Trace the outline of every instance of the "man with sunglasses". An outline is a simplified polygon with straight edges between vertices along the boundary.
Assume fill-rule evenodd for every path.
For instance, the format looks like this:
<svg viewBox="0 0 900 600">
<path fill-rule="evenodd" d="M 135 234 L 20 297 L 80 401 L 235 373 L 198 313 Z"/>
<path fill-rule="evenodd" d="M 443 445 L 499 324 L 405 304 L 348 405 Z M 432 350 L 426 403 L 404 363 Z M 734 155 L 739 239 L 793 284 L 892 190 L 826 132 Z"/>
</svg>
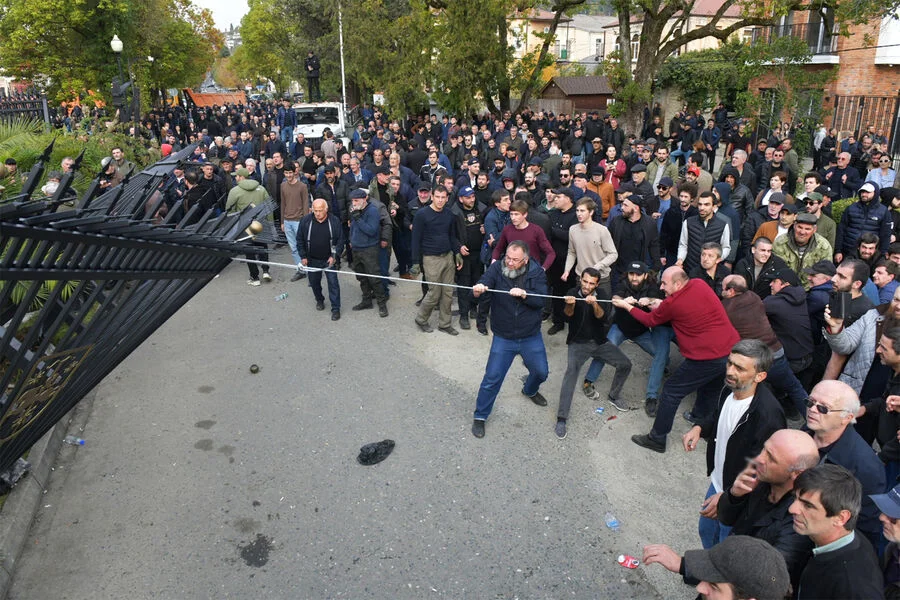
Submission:
<svg viewBox="0 0 900 600">
<path fill-rule="evenodd" d="M 881 530 L 876 506 L 868 495 L 880 493 L 885 489 L 885 475 L 884 468 L 871 446 L 867 444 L 852 425 L 856 422 L 856 416 L 860 409 L 859 398 L 853 389 L 844 382 L 833 380 L 823 380 L 812 389 L 807 403 L 806 426 L 819 450 L 820 464 L 836 464 L 850 471 L 861 482 L 864 496 L 856 528 L 870 540 L 873 545 L 877 545 Z"/>
<path fill-rule="evenodd" d="M 670 177 L 663 177 L 656 186 L 656 194 L 655 198 L 656 210 L 651 213 L 651 217 L 655 220 L 658 232 L 661 230 L 662 220 L 667 210 L 671 207 L 672 199 L 672 194 L 674 183 Z"/>
<path fill-rule="evenodd" d="M 828 240 L 829 244 L 834 248 L 835 237 L 836 233 L 836 223 L 827 215 L 823 213 L 824 199 L 822 194 L 815 191 L 807 192 L 805 199 L 801 202 L 805 205 L 805 212 L 813 215 L 817 218 L 816 227 L 816 233 Z"/>
</svg>

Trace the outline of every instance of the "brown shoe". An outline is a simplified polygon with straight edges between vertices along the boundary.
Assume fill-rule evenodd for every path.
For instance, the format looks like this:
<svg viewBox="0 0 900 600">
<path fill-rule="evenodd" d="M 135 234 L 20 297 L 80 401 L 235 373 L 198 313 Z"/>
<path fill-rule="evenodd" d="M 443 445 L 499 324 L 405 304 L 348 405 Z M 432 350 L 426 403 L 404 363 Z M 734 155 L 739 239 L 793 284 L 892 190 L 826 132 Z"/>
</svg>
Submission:
<svg viewBox="0 0 900 600">
<path fill-rule="evenodd" d="M 399 277 L 406 280 L 415 280 L 415 277 L 408 273 L 403 273 L 405 274 L 400 274 Z"/>
</svg>

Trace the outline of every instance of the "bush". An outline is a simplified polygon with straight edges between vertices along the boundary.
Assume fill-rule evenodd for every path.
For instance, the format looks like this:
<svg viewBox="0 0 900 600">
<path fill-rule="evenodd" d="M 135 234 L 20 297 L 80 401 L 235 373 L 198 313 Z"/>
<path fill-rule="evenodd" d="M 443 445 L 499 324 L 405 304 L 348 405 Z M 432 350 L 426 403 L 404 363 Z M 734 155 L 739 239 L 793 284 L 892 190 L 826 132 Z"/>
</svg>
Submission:
<svg viewBox="0 0 900 600">
<path fill-rule="evenodd" d="M 93 178 L 100 172 L 102 159 L 110 155 L 113 147 L 121 147 L 127 159 L 135 163 L 136 172 L 155 162 L 148 148 L 148 142 L 142 138 L 134 138 L 117 131 L 99 131 L 99 126 L 90 131 L 79 129 L 72 132 L 57 130 L 35 133 L 35 126 L 40 131 L 41 123 L 19 123 L 17 127 L 0 128 L 0 163 L 8 158 L 15 158 L 21 178 L 11 182 L 1 182 L 5 188 L 4 195 L 8 197 L 15 195 L 20 190 L 25 177 L 40 157 L 47 146 L 55 140 L 49 163 L 45 167 L 44 176 L 38 187 L 44 184 L 50 171 L 59 170 L 62 159 L 67 156 L 76 157 L 83 149 L 85 152 L 79 172 L 72 185 L 80 193 L 85 191 Z"/>
<path fill-rule="evenodd" d="M 859 197 L 850 197 L 852 198 L 841 199 L 831 203 L 832 211 L 832 218 L 836 224 L 840 222 L 843 213 L 849 205 L 859 200 Z"/>
</svg>

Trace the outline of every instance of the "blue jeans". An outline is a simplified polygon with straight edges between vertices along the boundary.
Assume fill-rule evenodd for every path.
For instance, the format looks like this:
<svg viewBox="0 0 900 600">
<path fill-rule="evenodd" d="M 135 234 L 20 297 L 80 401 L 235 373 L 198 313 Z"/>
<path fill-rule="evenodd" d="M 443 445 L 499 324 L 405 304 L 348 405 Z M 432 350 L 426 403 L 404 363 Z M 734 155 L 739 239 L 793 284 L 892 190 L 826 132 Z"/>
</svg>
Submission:
<svg viewBox="0 0 900 600">
<path fill-rule="evenodd" d="M 780 395 L 782 392 L 786 394 L 794 404 L 801 415 L 805 415 L 807 409 L 806 404 L 808 395 L 800 382 L 792 371 L 786 358 L 782 355 L 774 360 L 768 372 L 765 380 L 776 395 Z"/>
<path fill-rule="evenodd" d="M 337 273 L 331 268 L 327 267 L 327 261 L 323 260 L 308 259 L 308 266 L 314 268 L 328 268 L 324 271 L 326 278 L 332 312 L 339 312 L 341 307 L 340 290 Z M 308 274 L 308 284 L 312 291 L 317 302 L 324 302 L 324 296 L 322 292 L 322 279 L 323 271 L 310 271 Z"/>
<path fill-rule="evenodd" d="M 647 382 L 646 393 L 646 398 L 658 398 L 659 392 L 666 367 L 669 360 L 670 344 L 674 337 L 674 331 L 671 327 L 663 326 L 658 326 L 632 339 L 637 345 L 647 353 L 653 357 Z M 584 379 L 593 383 L 598 379 L 604 366 L 604 361 L 595 358 L 591 364 Z M 610 329 L 607 335 L 609 342 L 619 346 L 626 338 L 615 323 Z"/>
<path fill-rule="evenodd" d="M 700 515 L 699 519 L 698 530 L 701 540 L 702 548 L 709 549 L 721 542 L 731 533 L 732 527 L 721 524 L 717 519 L 711 519 Z M 704 500 L 707 499 L 716 493 L 715 488 L 711 482 Z"/>
<path fill-rule="evenodd" d="M 293 131 L 293 127 L 283 126 L 279 131 L 280 141 L 284 142 L 286 145 L 291 143 L 292 139 Z"/>
<path fill-rule="evenodd" d="M 678 157 L 683 156 L 686 164 L 690 157 L 693 152 L 692 150 L 684 151 L 683 152 L 680 148 L 670 153 L 670 161 L 674 164 L 678 165 Z"/>
<path fill-rule="evenodd" d="M 530 397 L 538 392 L 540 384 L 547 379 L 549 371 L 548 359 L 541 332 L 530 337 L 519 339 L 509 339 L 494 335 L 484 376 L 479 389 L 474 416 L 475 420 L 486 420 L 490 414 L 503 382 L 514 359 L 517 355 L 521 356 L 529 373 L 522 390 L 523 394 Z"/>
<path fill-rule="evenodd" d="M 283 221 L 284 230 L 294 263 L 296 265 L 300 264 L 301 260 L 300 256 L 297 250 L 297 235 L 299 227 L 299 221 Z"/>
<path fill-rule="evenodd" d="M 717 395 L 724 385 L 727 355 L 720 358 L 708 360 L 698 360 L 686 359 L 666 382 L 663 387 L 656 418 L 649 434 L 652 440 L 664 443 L 668 434 L 671 430 L 677 410 L 683 398 L 696 390 L 697 396 L 692 412 L 699 418 L 705 418 L 710 411 L 716 409 Z"/>
</svg>

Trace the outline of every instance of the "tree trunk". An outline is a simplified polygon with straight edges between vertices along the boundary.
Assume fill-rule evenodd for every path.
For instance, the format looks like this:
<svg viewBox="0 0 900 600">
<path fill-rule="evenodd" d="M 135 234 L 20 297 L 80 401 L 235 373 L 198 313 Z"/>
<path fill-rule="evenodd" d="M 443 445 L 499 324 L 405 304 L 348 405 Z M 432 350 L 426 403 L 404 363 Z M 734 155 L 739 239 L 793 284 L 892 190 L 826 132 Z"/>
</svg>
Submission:
<svg viewBox="0 0 900 600">
<path fill-rule="evenodd" d="M 523 110 L 527 105 L 538 84 L 551 43 L 554 41 L 558 25 L 565 11 L 573 7 L 584 3 L 586 0 L 563 0 L 554 6 L 555 12 L 554 17 L 541 47 L 541 50 L 534 68 L 522 93 L 516 112 Z"/>
<path fill-rule="evenodd" d="M 500 112 L 510 110 L 510 82 L 507 70 L 502 73 L 498 74 L 498 88 L 497 92 Z M 507 56 L 508 52 L 508 23 L 505 15 L 499 18 L 497 22 L 499 49 L 502 56 Z"/>
</svg>

